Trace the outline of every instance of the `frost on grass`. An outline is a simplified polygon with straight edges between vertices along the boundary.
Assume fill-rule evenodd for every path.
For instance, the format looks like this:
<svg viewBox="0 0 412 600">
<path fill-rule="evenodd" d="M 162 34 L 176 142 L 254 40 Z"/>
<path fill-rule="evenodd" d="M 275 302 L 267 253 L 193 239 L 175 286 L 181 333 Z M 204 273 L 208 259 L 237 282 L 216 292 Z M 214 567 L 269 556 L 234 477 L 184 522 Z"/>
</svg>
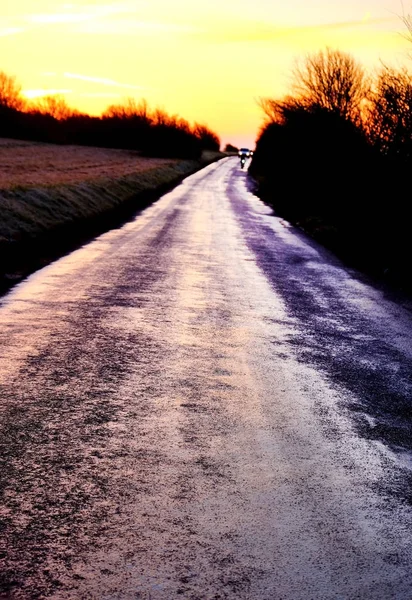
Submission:
<svg viewBox="0 0 412 600">
<path fill-rule="evenodd" d="M 186 160 L 146 158 L 133 151 L 76 146 L 63 146 L 15 140 L 0 139 L 0 242 L 18 241 L 27 237 L 34 238 L 61 225 L 77 222 L 110 210 L 143 192 L 147 192 L 172 183 L 200 166 L 196 161 Z"/>
<path fill-rule="evenodd" d="M 34 142 L 5 139 L 0 139 L 0 189 L 7 189 L 19 187 L 44 186 L 76 183 L 88 180 L 96 180 L 118 178 L 166 165 L 176 164 L 177 160 L 141 157 L 136 151 L 117 149 L 98 148 L 82 146 L 59 146 Z"/>
</svg>

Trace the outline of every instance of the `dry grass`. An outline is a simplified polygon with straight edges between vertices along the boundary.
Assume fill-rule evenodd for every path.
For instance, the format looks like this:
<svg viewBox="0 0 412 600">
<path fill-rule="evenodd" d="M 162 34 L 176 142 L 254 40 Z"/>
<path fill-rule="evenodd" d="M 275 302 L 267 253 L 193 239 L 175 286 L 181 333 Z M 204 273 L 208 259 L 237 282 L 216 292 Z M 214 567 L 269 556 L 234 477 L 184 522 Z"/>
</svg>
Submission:
<svg viewBox="0 0 412 600">
<path fill-rule="evenodd" d="M 153 198 L 156 193 L 175 184 L 189 174 L 222 156 L 218 153 L 205 153 L 201 160 L 186 160 L 145 158 L 133 151 L 76 146 L 64 146 L 5 139 L 0 139 L 0 247 L 0 266 L 3 253 L 10 253 L 10 243 L 39 239 L 63 227 L 75 227 L 101 215 L 120 210 L 130 202 L 137 208 L 148 195 Z"/>
<path fill-rule="evenodd" d="M 199 160 L 150 159 L 142 157 L 131 151 L 75 146 L 62 146 L 4 139 L 0 139 L 0 291 L 8 290 L 11 284 L 98 234 L 121 223 L 188 175 L 225 155 L 217 152 L 205 152 Z"/>
<path fill-rule="evenodd" d="M 0 139 L 0 189 L 4 190 L 19 187 L 43 186 L 69 184 L 106 179 L 116 179 L 150 170 L 155 168 L 173 165 L 180 161 L 170 159 L 163 159 L 142 157 L 136 152 L 125 150 L 99 148 L 79 146 L 57 146 L 50 144 L 7 139 Z"/>
</svg>

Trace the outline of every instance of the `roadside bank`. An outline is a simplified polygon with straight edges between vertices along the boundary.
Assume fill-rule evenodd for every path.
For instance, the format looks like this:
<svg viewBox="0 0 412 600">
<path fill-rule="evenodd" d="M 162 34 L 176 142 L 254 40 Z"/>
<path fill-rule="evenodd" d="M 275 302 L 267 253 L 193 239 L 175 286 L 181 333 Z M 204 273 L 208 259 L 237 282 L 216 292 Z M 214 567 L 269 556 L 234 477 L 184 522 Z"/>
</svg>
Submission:
<svg viewBox="0 0 412 600">
<path fill-rule="evenodd" d="M 183 160 L 175 161 L 118 178 L 100 178 L 71 184 L 57 185 L 9 187 L 0 191 L 0 294 L 4 292 L 33 272 L 76 248 L 109 229 L 117 227 L 181 182 L 185 178 L 211 163 L 223 158 L 224 154 L 208 152 L 199 160 Z"/>
</svg>

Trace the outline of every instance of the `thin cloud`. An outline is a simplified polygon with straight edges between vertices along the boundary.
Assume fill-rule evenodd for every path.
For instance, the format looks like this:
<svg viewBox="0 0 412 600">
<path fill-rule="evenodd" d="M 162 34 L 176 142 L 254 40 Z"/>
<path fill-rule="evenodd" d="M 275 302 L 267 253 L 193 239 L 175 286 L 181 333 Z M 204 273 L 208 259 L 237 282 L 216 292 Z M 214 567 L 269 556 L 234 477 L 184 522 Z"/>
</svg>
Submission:
<svg viewBox="0 0 412 600">
<path fill-rule="evenodd" d="M 255 23 L 240 24 L 236 27 L 227 28 L 222 26 L 217 29 L 204 30 L 202 37 L 206 37 L 209 41 L 215 41 L 224 43 L 239 42 L 262 42 L 275 41 L 285 37 L 328 31 L 368 27 L 375 25 L 393 22 L 393 17 L 371 18 L 367 13 L 361 20 L 346 21 L 307 25 L 291 26 L 277 26 L 259 22 Z"/>
<path fill-rule="evenodd" d="M 76 29 L 77 33 L 86 34 L 117 35 L 138 34 L 141 35 L 194 33 L 199 30 L 193 26 L 168 23 L 144 21 L 133 19 L 123 19 L 90 21 L 80 24 Z"/>
<path fill-rule="evenodd" d="M 0 29 L 0 37 L 4 37 L 14 35 L 16 35 L 24 32 L 24 28 L 16 27 L 8 27 L 10 28 L 6 28 Z"/>
<path fill-rule="evenodd" d="M 110 86 L 118 87 L 137 90 L 145 89 L 145 87 L 128 84 L 121 83 L 111 79 L 94 77 L 79 74 L 75 74 L 67 72 L 65 72 L 63 77 L 70 79 L 74 79 L 103 85 Z"/>
<path fill-rule="evenodd" d="M 119 98 L 123 97 L 119 94 L 109 93 L 83 93 L 79 94 L 80 97 L 93 98 Z"/>
<path fill-rule="evenodd" d="M 57 12 L 34 13 L 26 15 L 25 23 L 32 27 L 64 26 L 71 27 L 75 33 L 86 34 L 105 34 L 123 35 L 139 33 L 140 34 L 192 33 L 197 30 L 191 25 L 158 21 L 149 21 L 135 18 L 142 15 L 136 2 L 121 2 L 116 3 L 96 5 L 90 4 L 79 5 L 67 4 L 61 6 L 61 10 Z"/>
<path fill-rule="evenodd" d="M 27 15 L 26 20 L 35 25 L 44 25 L 75 24 L 83 22 L 91 21 L 115 15 L 126 14 L 130 14 L 136 12 L 136 5 L 129 3 L 115 3 L 113 4 L 93 5 L 91 4 L 81 7 L 69 4 L 62 6 L 67 9 L 63 12 L 49 13 L 36 13 Z M 71 10 L 76 8 L 77 11 Z"/>
<path fill-rule="evenodd" d="M 69 89 L 35 89 L 33 90 L 23 90 L 22 93 L 26 98 L 31 99 L 42 97 L 58 95 L 69 94 L 73 93 L 73 90 Z"/>
<path fill-rule="evenodd" d="M 82 21 L 86 21 L 94 17 L 93 15 L 83 14 L 77 14 L 64 13 L 60 14 L 42 14 L 32 15 L 28 18 L 29 22 L 40 25 L 55 24 L 77 23 Z"/>
<path fill-rule="evenodd" d="M 333 23 L 316 25 L 308 28 L 309 29 L 317 30 L 318 29 L 339 29 L 355 27 L 359 27 L 369 25 L 389 23 L 394 21 L 394 17 L 389 17 L 371 18 L 370 13 L 366 13 L 364 17 L 360 20 Z"/>
</svg>

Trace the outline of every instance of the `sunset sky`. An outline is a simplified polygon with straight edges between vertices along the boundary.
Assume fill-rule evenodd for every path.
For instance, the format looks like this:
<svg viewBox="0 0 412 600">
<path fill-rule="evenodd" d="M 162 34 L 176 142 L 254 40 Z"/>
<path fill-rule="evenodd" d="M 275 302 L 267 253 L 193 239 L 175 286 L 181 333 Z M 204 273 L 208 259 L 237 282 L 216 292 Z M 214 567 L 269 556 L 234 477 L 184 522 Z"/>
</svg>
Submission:
<svg viewBox="0 0 412 600">
<path fill-rule="evenodd" d="M 348 51 L 370 69 L 377 67 L 380 60 L 399 65 L 412 60 L 406 56 L 412 47 L 402 36 L 405 30 L 400 18 L 403 12 L 412 12 L 412 6 L 397 0 L 287 0 L 205 0 L 131 0 L 112 2 L 76 0 L 61 4 L 51 0 L 7 0 L 0 3 L 0 69 L 17 78 L 28 98 L 33 98 L 46 94 L 63 94 L 71 106 L 97 115 L 110 104 L 120 102 L 125 98 L 146 99 L 151 107 L 158 106 L 189 120 L 207 124 L 221 136 L 223 143 L 253 146 L 262 117 L 256 101 L 261 96 L 277 97 L 287 92 L 294 59 L 329 46 Z"/>
</svg>

